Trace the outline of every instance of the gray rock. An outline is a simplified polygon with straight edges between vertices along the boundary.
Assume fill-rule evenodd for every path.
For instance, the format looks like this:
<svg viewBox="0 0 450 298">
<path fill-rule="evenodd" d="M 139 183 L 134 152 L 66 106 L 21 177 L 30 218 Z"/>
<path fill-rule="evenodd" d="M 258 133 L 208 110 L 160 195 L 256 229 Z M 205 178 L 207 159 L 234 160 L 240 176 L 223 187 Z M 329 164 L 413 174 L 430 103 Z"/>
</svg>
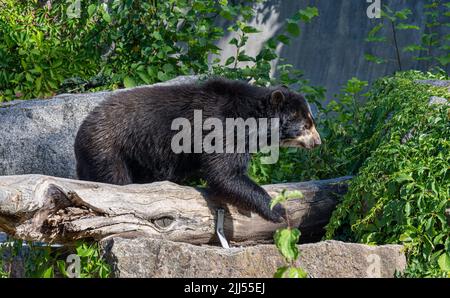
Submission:
<svg viewBox="0 0 450 298">
<path fill-rule="evenodd" d="M 407 134 L 403 136 L 401 140 L 401 144 L 405 144 L 406 143 L 415 136 L 414 135 L 414 134 L 416 130 L 417 129 L 413 128 L 409 130 Z"/>
<path fill-rule="evenodd" d="M 440 97 L 434 96 L 433 95 L 430 99 L 428 104 L 431 106 L 432 105 L 450 105 L 450 101 L 448 99 Z"/>
<path fill-rule="evenodd" d="M 422 84 L 426 84 L 438 87 L 450 87 L 450 80 L 416 80 L 416 82 Z"/>
<path fill-rule="evenodd" d="M 21 100 L 4 103 L 0 103 L 0 122 L 3 128 L 0 132 L 0 175 L 41 174 L 67 178 L 75 178 L 75 159 L 73 151 L 74 140 L 79 126 L 85 117 L 91 110 L 112 93 L 122 92 L 127 88 L 110 92 L 101 92 L 82 94 L 63 94 L 47 100 Z M 176 85 L 195 81 L 199 78 L 193 76 L 184 76 L 157 85 Z M 135 88 L 145 88 L 149 86 L 141 86 Z"/>
<path fill-rule="evenodd" d="M 272 277 L 277 268 L 285 265 L 274 245 L 268 245 L 264 244 L 246 247 L 226 249 L 210 246 L 198 246 L 182 243 L 140 237 L 131 239 L 126 237 L 114 237 L 100 242 L 106 260 L 112 265 L 114 277 L 207 277 L 211 278 L 220 277 Z M 392 277 L 396 271 L 403 271 L 406 266 L 406 260 L 402 250 L 402 246 L 396 245 L 372 246 L 334 241 L 326 241 L 317 243 L 299 245 L 301 255 L 299 265 L 307 271 L 310 276 L 319 278 L 328 277 Z"/>
</svg>

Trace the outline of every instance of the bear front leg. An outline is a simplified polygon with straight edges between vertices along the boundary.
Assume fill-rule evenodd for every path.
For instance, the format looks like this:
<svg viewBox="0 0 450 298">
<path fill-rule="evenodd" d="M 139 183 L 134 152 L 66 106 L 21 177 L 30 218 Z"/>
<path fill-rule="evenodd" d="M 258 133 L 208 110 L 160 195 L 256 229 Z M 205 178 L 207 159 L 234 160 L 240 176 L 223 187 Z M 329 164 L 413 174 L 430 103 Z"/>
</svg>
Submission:
<svg viewBox="0 0 450 298">
<path fill-rule="evenodd" d="M 250 210 L 256 212 L 264 218 L 274 222 L 282 222 L 285 217 L 286 211 L 279 203 L 271 210 L 270 207 L 271 198 L 266 191 L 245 175 L 239 175 L 241 176 L 227 177 L 223 180 L 209 183 L 211 189 L 216 195 L 221 197 L 225 200 L 235 205 L 245 207 Z"/>
<path fill-rule="evenodd" d="M 210 160 L 205 174 L 205 178 L 212 193 L 216 196 L 234 205 L 241 206 L 257 213 L 266 219 L 275 222 L 282 222 L 286 215 L 285 209 L 278 203 L 271 211 L 270 206 L 271 198 L 265 190 L 249 178 L 246 173 L 247 169 L 245 162 L 240 163 L 236 156 L 233 158 L 217 158 Z"/>
</svg>

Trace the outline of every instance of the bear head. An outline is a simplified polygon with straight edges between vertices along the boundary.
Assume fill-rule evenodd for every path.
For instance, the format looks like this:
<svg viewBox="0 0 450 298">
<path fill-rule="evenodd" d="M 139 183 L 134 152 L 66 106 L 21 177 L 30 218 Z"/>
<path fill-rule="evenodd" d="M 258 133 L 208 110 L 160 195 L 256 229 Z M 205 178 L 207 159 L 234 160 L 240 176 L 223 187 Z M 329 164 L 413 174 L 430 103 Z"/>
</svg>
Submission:
<svg viewBox="0 0 450 298">
<path fill-rule="evenodd" d="M 289 90 L 283 86 L 272 91 L 270 98 L 271 105 L 275 108 L 276 115 L 280 120 L 280 145 L 283 147 L 300 147 L 308 149 L 311 149 L 321 144 L 321 139 L 319 133 L 317 132 L 315 123 L 309 104 L 303 96 L 295 92 Z"/>
</svg>

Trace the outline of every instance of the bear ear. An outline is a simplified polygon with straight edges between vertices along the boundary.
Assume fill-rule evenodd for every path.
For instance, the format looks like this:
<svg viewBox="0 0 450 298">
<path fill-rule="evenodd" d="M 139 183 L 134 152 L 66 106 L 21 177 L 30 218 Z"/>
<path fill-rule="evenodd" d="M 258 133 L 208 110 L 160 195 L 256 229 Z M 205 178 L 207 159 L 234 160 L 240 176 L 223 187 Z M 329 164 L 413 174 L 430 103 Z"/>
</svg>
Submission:
<svg viewBox="0 0 450 298">
<path fill-rule="evenodd" d="M 276 90 L 272 92 L 271 97 L 271 102 L 274 106 L 278 106 L 284 102 L 285 101 L 285 97 L 282 91 L 278 90 Z"/>
</svg>

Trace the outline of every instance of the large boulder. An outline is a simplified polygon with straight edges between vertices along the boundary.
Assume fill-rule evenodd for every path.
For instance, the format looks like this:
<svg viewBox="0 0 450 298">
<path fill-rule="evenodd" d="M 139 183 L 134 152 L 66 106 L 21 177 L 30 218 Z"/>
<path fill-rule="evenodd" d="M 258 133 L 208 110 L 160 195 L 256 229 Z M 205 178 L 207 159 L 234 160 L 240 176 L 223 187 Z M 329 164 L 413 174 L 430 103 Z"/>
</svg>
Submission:
<svg viewBox="0 0 450 298">
<path fill-rule="evenodd" d="M 68 178 L 75 178 L 75 160 L 73 148 L 75 138 L 78 128 L 85 117 L 92 109 L 111 94 L 124 91 L 129 89 L 122 89 L 110 92 L 101 92 L 81 94 L 62 94 L 46 100 L 19 100 L 0 104 L 0 122 L 2 126 L 0 133 L 0 175 L 39 174 Z M 198 77 L 192 76 L 183 76 L 166 82 L 153 85 L 176 85 L 196 81 Z M 150 86 L 142 86 L 137 88 L 146 88 Z"/>
<path fill-rule="evenodd" d="M 263 244 L 259 245 L 226 249 L 212 246 L 200 246 L 145 237 L 130 238 L 124 237 L 113 237 L 100 243 L 106 259 L 112 266 L 114 277 L 200 277 L 204 278 L 225 277 L 272 277 L 277 268 L 284 265 L 283 260 L 274 245 Z M 402 246 L 394 245 L 372 246 L 334 241 L 324 241 L 317 243 L 299 245 L 300 255 L 299 265 L 306 270 L 311 277 L 393 277 L 396 271 L 402 272 L 406 266 L 406 261 Z"/>
</svg>

